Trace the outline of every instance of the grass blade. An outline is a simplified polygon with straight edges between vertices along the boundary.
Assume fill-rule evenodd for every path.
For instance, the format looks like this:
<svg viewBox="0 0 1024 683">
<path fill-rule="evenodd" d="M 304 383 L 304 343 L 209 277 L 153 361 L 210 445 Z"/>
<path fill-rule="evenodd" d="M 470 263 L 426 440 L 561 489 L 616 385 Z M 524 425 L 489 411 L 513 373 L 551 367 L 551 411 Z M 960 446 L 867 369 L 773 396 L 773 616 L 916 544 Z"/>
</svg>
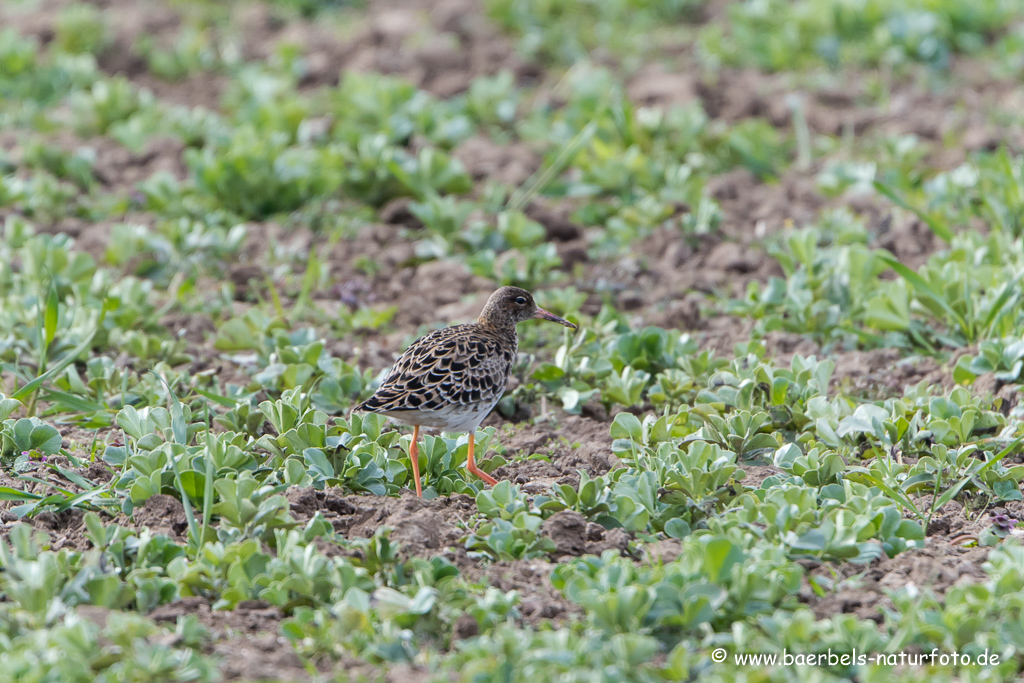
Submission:
<svg viewBox="0 0 1024 683">
<path fill-rule="evenodd" d="M 59 390 L 49 390 L 41 396 L 42 400 L 56 405 L 51 407 L 47 412 L 49 412 L 54 408 L 62 408 L 58 412 L 87 413 L 103 412 L 107 407 L 96 402 L 80 396 Z"/>
<path fill-rule="evenodd" d="M 866 468 L 860 467 L 850 467 L 847 471 L 851 473 L 855 472 L 859 474 L 872 485 L 876 486 L 895 500 L 901 503 L 908 509 L 912 511 L 919 521 L 924 521 L 925 517 L 909 496 L 901 490 L 890 486 L 878 476 Z"/>
<path fill-rule="evenodd" d="M 57 512 L 62 512 L 77 506 L 82 503 L 88 503 L 99 497 L 108 490 L 105 487 L 98 489 L 85 491 L 66 498 L 57 505 Z"/>
<path fill-rule="evenodd" d="M 937 500 L 935 504 L 935 509 L 941 508 L 945 504 L 954 499 L 956 495 L 960 492 L 969 481 L 979 476 L 999 463 L 1014 449 L 1024 441 L 1024 437 L 1020 437 L 997 454 L 990 460 L 984 463 L 973 472 L 969 472 L 955 485 L 943 493 Z"/>
<path fill-rule="evenodd" d="M 22 490 L 15 489 L 11 487 L 4 486 L 0 486 L 0 500 L 9 501 L 22 501 L 26 502 L 42 500 L 43 496 L 38 494 L 32 493 Z"/>
<path fill-rule="evenodd" d="M 62 476 L 86 491 L 90 491 L 96 489 L 96 485 L 82 477 L 78 474 L 74 472 L 55 464 L 51 463 L 49 465 L 50 469 L 57 471 Z"/>
<path fill-rule="evenodd" d="M 909 204 L 906 200 L 901 197 L 890 187 L 879 181 L 875 180 L 873 183 L 874 189 L 898 206 L 906 210 L 911 212 L 926 224 L 932 231 L 935 234 L 948 244 L 952 242 L 954 234 L 946 225 L 934 217 L 929 215 L 922 210 Z"/>
<path fill-rule="evenodd" d="M 198 547 L 202 540 L 199 535 L 199 529 L 195 517 L 191 500 L 182 483 L 179 462 L 182 456 L 187 455 L 187 425 L 184 417 L 182 404 L 164 377 L 154 372 L 167 389 L 169 398 L 169 410 L 171 414 L 171 423 L 172 431 L 175 441 L 182 449 L 181 455 L 171 455 L 170 460 L 174 474 L 176 487 L 181 497 L 190 535 Z"/>
<path fill-rule="evenodd" d="M 511 211 L 520 211 L 554 178 L 559 174 L 584 146 L 588 144 L 598 130 L 598 118 L 605 112 L 601 111 L 576 134 L 562 150 L 551 165 L 534 173 L 522 186 L 513 193 L 506 204 L 506 208 Z"/>
<path fill-rule="evenodd" d="M 11 398 L 20 400 L 34 393 L 38 388 L 61 372 L 85 351 L 91 347 L 92 340 L 99 329 L 105 317 L 105 308 L 100 314 L 96 324 L 93 328 L 74 349 L 67 353 L 54 365 L 41 375 L 26 384 L 12 394 Z"/>
<path fill-rule="evenodd" d="M 989 333 L 993 324 L 998 318 L 1011 296 L 1016 295 L 1018 285 L 1024 275 L 1024 270 L 1012 281 L 1005 283 L 999 296 L 993 304 L 984 322 L 984 332 Z"/>
<path fill-rule="evenodd" d="M 222 395 L 217 394 L 211 391 L 202 389 L 197 387 L 193 387 L 192 390 L 197 394 L 227 408 L 232 409 L 238 405 L 238 401 Z"/>
<path fill-rule="evenodd" d="M 71 491 L 39 478 L 30 475 L 22 474 L 17 476 L 17 479 L 24 481 L 40 484 L 56 490 L 65 496 L 70 496 L 74 494 Z"/>
<path fill-rule="evenodd" d="M 44 317 L 44 347 L 48 349 L 55 337 L 58 325 L 59 307 L 59 301 L 56 285 L 51 281 L 46 303 Z"/>
<path fill-rule="evenodd" d="M 968 323 L 948 303 L 943 296 L 934 290 L 925 279 L 913 270 L 895 259 L 885 256 L 879 257 L 904 279 L 913 286 L 919 295 L 931 299 L 962 331 L 967 332 L 969 328 Z"/>
<path fill-rule="evenodd" d="M 210 439 L 212 435 L 210 429 L 210 414 L 209 407 L 207 404 L 206 417 L 205 458 L 205 470 L 204 493 L 202 513 L 202 535 L 200 539 L 200 543 L 205 542 L 209 528 L 212 512 L 214 492 L 214 479 L 216 474 L 214 467 L 213 459 L 211 456 Z"/>
<path fill-rule="evenodd" d="M 281 298 L 277 288 L 269 274 L 265 275 L 265 282 L 268 289 L 273 307 L 278 317 L 282 320 L 289 320 L 282 304 Z"/>
</svg>

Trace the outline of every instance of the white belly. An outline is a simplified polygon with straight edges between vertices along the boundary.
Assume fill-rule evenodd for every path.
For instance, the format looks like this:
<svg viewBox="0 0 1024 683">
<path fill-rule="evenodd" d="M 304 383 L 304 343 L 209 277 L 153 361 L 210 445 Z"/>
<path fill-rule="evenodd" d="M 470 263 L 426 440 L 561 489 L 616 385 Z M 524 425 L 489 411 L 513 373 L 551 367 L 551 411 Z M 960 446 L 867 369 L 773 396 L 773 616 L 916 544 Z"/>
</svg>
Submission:
<svg viewBox="0 0 1024 683">
<path fill-rule="evenodd" d="M 433 428 L 448 432 L 468 433 L 476 430 L 479 425 L 487 416 L 498 402 L 497 398 L 485 404 L 457 405 L 435 410 L 381 412 L 394 421 L 409 426 L 417 426 Z"/>
</svg>

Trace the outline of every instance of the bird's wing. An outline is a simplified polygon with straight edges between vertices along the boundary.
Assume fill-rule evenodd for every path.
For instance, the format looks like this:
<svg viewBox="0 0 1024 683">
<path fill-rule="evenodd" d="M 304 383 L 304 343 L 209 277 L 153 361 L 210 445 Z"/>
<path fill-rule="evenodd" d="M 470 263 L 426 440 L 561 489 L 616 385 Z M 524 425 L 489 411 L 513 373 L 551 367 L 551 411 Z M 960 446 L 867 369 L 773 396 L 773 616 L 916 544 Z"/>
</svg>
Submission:
<svg viewBox="0 0 1024 683">
<path fill-rule="evenodd" d="M 402 354 L 373 396 L 357 408 L 371 412 L 392 412 L 416 410 L 438 410 L 458 405 L 466 405 L 496 401 L 504 393 L 516 352 L 515 340 L 510 344 L 470 323 L 437 330 L 417 340 Z"/>
</svg>

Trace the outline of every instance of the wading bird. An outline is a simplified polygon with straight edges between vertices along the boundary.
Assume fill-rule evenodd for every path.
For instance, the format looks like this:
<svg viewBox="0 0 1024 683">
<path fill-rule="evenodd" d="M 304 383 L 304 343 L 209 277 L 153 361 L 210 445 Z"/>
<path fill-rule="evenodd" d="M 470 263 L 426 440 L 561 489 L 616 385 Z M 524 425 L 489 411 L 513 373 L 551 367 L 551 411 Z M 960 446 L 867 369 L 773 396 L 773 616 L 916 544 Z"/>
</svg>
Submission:
<svg viewBox="0 0 1024 683">
<path fill-rule="evenodd" d="M 415 341 L 400 357 L 373 396 L 355 409 L 382 414 L 401 424 L 414 427 L 410 453 L 417 496 L 422 496 L 417 443 L 421 426 L 448 432 L 464 432 L 469 434 L 467 470 L 493 486 L 498 481 L 477 467 L 474 458 L 474 432 L 503 395 L 518 350 L 516 323 L 535 318 L 556 322 L 575 330 L 576 325 L 537 306 L 530 292 L 506 285 L 491 295 L 476 322 L 452 326 L 435 331 Z"/>
</svg>

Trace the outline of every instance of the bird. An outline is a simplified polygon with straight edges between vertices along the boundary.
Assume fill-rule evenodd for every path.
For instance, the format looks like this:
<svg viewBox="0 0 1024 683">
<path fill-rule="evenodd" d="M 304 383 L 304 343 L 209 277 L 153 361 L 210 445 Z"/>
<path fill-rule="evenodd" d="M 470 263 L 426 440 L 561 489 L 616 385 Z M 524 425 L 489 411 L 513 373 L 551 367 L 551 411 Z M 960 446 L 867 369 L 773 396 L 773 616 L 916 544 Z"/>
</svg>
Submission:
<svg viewBox="0 0 1024 683">
<path fill-rule="evenodd" d="M 474 438 L 476 430 L 504 394 L 518 348 L 517 323 L 536 318 L 555 322 L 576 331 L 577 325 L 537 306 L 531 293 L 518 287 L 504 286 L 493 292 L 476 321 L 435 330 L 412 343 L 397 360 L 373 395 L 353 410 L 381 414 L 396 422 L 413 428 L 410 452 L 416 495 L 422 497 L 417 444 L 420 427 L 434 428 L 451 433 L 468 433 L 468 450 L 467 471 L 494 487 L 498 481 L 477 467 L 474 456 Z"/>
</svg>

